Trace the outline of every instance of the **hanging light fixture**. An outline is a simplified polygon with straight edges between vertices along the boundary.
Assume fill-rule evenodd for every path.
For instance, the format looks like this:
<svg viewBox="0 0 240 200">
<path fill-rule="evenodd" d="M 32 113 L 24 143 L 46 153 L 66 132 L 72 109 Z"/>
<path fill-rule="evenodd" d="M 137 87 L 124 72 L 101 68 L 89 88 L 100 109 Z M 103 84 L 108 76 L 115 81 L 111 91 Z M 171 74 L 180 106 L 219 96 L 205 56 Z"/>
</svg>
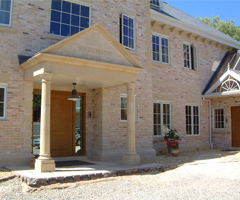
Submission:
<svg viewBox="0 0 240 200">
<path fill-rule="evenodd" d="M 70 100 L 75 101 L 80 99 L 80 98 L 77 94 L 77 90 L 75 88 L 76 83 L 73 83 L 74 87 L 73 91 L 72 89 L 72 93 L 71 96 L 67 99 Z"/>
</svg>

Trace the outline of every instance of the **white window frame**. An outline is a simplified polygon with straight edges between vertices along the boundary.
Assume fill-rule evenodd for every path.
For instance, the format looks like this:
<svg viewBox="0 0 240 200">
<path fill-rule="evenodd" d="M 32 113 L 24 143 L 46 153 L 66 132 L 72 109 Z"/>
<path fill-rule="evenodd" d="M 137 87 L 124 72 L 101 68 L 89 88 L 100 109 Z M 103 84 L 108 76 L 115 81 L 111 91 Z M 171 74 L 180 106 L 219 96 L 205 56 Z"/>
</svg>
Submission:
<svg viewBox="0 0 240 200">
<path fill-rule="evenodd" d="M 185 119 L 186 117 L 186 106 L 192 107 L 191 108 L 191 134 L 187 134 L 186 132 L 186 136 L 200 136 L 201 134 L 201 113 L 200 106 L 198 105 L 185 105 Z M 194 122 L 193 107 L 198 107 L 198 120 L 199 132 L 198 134 L 194 134 L 194 124 L 195 126 Z M 187 126 L 187 122 L 186 120 L 185 126 Z M 187 130 L 186 131 L 187 133 Z"/>
<path fill-rule="evenodd" d="M 213 129 L 216 130 L 224 130 L 225 128 L 225 122 L 224 118 L 225 120 L 224 109 L 223 107 L 218 107 L 220 108 L 213 108 Z M 223 110 L 223 128 L 218 128 L 214 125 L 216 125 L 215 122 L 216 122 L 215 119 L 216 116 L 215 113 L 216 110 Z"/>
<path fill-rule="evenodd" d="M 4 88 L 4 98 L 3 102 L 0 103 L 3 103 L 3 116 L 0 116 L 0 120 L 3 120 L 7 118 L 7 84 L 0 84 L 0 88 Z"/>
<path fill-rule="evenodd" d="M 198 71 L 199 70 L 198 67 L 198 54 L 197 45 L 186 42 L 184 42 L 183 45 L 183 51 L 184 67 L 186 69 Z M 189 58 L 188 63 L 189 61 L 189 65 L 187 66 L 185 66 L 185 53 L 187 53 Z M 189 51 L 190 52 L 186 52 L 184 46 L 185 44 L 188 47 Z M 193 48 L 193 52 L 192 54 L 192 50 Z M 192 62 L 193 63 L 193 67 L 192 64 Z M 192 61 L 193 59 L 193 62 Z"/>
<path fill-rule="evenodd" d="M 134 50 L 136 50 L 136 26 L 135 17 L 133 17 L 129 15 L 122 13 L 121 16 L 121 42 L 123 46 L 127 49 Z M 125 45 L 124 46 L 124 41 L 123 39 L 124 37 L 123 32 L 124 34 L 123 29 L 124 25 L 123 27 L 123 23 L 124 19 L 123 21 L 124 16 L 133 20 L 133 41 L 134 45 L 133 43 L 133 48 L 129 47 Z"/>
<path fill-rule="evenodd" d="M 91 11 L 91 4 L 86 3 L 81 1 L 75 0 L 63 0 L 61 1 L 65 1 L 76 4 L 83 6 L 89 7 L 89 27 L 91 27 L 91 14 L 92 16 Z M 60 34 L 54 34 L 50 32 L 51 35 L 54 35 L 64 37 L 68 37 L 71 35 L 65 36 L 61 35 L 61 28 L 60 30 Z M 52 22 L 50 18 L 50 25 L 49 29 L 51 30 L 51 22 Z M 51 4 L 52 2 L 54 0 L 51 0 Z M 51 7 L 51 11 L 52 13 L 52 9 Z M 61 13 L 62 15 L 62 10 Z M 70 20 L 71 22 L 71 19 Z M 62 25 L 62 22 L 61 23 Z"/>
<path fill-rule="evenodd" d="M 4 24 L 0 23 L 0 26 L 5 26 L 10 27 L 12 23 L 12 10 L 13 4 L 13 0 L 11 0 L 10 10 L 9 13 L 10 15 L 9 20 L 9 24 Z M 5 0 L 0 0 L 0 2 L 3 1 Z"/>
<path fill-rule="evenodd" d="M 128 121 L 126 120 L 121 120 L 121 109 L 122 111 L 121 102 L 121 98 L 126 98 L 127 100 L 127 94 L 121 94 L 120 97 L 120 122 L 122 122 L 126 123 Z M 137 122 L 137 99 L 136 95 L 134 95 L 135 99 L 135 122 Z"/>
<path fill-rule="evenodd" d="M 169 66 L 170 62 L 170 41 L 168 36 L 163 35 L 156 33 L 155 34 L 153 31 L 152 36 L 159 37 L 159 60 L 154 60 L 153 55 L 153 47 L 152 50 L 152 58 L 153 62 L 161 63 L 164 64 L 168 64 Z M 167 39 L 168 41 L 168 53 L 167 51 L 168 57 L 168 62 L 163 62 L 162 59 L 163 54 L 162 49 L 162 39 Z M 152 44 L 153 46 L 153 42 L 152 40 Z"/>
<path fill-rule="evenodd" d="M 170 112 L 169 114 L 170 118 L 169 116 L 170 124 L 170 130 L 172 127 L 172 106 L 171 102 L 167 101 L 153 101 L 153 136 L 156 137 L 164 137 L 165 133 L 164 135 L 163 120 L 163 106 L 164 104 L 168 104 L 169 106 L 169 110 Z M 154 106 L 155 102 L 156 104 L 160 104 L 161 108 L 161 114 L 160 112 L 161 118 L 161 135 L 154 135 L 154 124 L 155 126 L 154 119 Z"/>
</svg>

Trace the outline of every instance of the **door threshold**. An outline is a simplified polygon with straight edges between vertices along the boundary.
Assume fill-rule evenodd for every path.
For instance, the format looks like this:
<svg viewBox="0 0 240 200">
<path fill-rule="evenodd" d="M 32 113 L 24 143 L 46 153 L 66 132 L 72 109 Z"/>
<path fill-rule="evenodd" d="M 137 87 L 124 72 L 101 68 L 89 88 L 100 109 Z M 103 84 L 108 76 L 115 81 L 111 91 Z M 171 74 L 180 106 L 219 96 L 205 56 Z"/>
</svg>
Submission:
<svg viewBox="0 0 240 200">
<path fill-rule="evenodd" d="M 56 161 L 69 161 L 78 160 L 85 161 L 89 161 L 88 157 L 86 156 L 70 156 L 68 157 L 55 157 L 51 158 L 54 159 Z"/>
<path fill-rule="evenodd" d="M 228 149 L 238 151 L 240 150 L 240 147 L 231 147 Z"/>
</svg>

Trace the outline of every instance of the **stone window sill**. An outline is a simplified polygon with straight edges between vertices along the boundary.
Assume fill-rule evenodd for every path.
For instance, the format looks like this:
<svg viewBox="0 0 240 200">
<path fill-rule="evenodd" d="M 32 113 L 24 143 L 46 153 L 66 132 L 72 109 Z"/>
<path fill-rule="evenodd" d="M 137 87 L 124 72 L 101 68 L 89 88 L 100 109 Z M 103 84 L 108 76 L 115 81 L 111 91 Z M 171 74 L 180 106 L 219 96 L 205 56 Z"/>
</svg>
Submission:
<svg viewBox="0 0 240 200">
<path fill-rule="evenodd" d="M 15 29 L 11 27 L 4 26 L 0 26 L 0 31 L 8 32 L 12 32 L 12 33 L 16 32 L 16 29 Z"/>
<path fill-rule="evenodd" d="M 59 40 L 59 41 L 64 39 L 67 37 L 55 35 L 45 33 L 44 36 L 49 39 Z"/>
</svg>

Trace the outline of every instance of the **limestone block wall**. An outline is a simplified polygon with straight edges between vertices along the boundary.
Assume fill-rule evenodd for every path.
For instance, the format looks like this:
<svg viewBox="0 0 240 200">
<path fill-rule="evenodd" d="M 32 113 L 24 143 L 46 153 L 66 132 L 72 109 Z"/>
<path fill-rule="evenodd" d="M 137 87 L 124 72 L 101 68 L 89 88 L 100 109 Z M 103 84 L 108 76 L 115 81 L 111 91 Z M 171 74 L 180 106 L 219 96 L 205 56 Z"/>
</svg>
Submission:
<svg viewBox="0 0 240 200">
<path fill-rule="evenodd" d="M 180 143 L 180 149 L 185 151 L 205 149 L 210 149 L 209 140 L 209 103 L 202 100 L 202 92 L 217 66 L 218 65 L 227 51 L 226 47 L 217 46 L 206 41 L 195 37 L 189 36 L 184 32 L 181 34 L 177 31 L 172 32 L 168 29 L 163 30 L 154 26 L 152 31 L 168 36 L 170 44 L 170 64 L 166 65 L 152 62 L 153 100 L 156 101 L 166 101 L 171 103 L 172 115 L 171 114 L 172 124 L 172 128 L 177 130 L 182 139 Z M 200 106 L 200 117 L 201 131 L 200 135 L 194 136 L 186 135 L 186 127 L 185 106 L 188 105 Z M 183 50 L 183 41 L 197 45 L 198 53 L 198 71 L 184 69 Z M 159 152 L 166 151 L 166 143 L 163 139 L 163 137 L 154 137 L 154 148 Z"/>
<path fill-rule="evenodd" d="M 224 121 L 225 119 L 224 126 L 224 130 L 214 130 L 214 126 L 212 126 L 212 137 L 213 147 L 219 149 L 230 149 L 228 148 L 232 147 L 232 124 L 231 107 L 240 106 L 240 98 L 238 97 L 229 97 L 225 98 L 211 99 L 212 105 L 212 123 L 213 121 L 213 116 L 214 118 L 213 109 L 216 108 L 223 108 L 224 110 Z"/>
</svg>

